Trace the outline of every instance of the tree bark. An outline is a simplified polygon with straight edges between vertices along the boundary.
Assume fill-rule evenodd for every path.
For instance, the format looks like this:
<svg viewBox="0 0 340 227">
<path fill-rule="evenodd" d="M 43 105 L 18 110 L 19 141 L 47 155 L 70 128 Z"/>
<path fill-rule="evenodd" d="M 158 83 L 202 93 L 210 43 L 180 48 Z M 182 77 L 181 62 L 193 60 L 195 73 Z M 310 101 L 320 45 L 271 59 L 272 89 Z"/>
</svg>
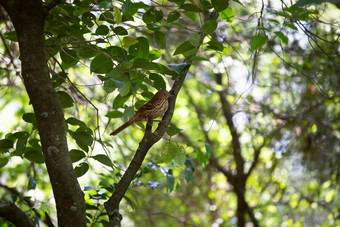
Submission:
<svg viewBox="0 0 340 227">
<path fill-rule="evenodd" d="M 56 203 L 58 222 L 58 226 L 86 226 L 86 212 L 84 199 L 84 195 L 77 181 L 68 150 L 65 127 L 63 108 L 50 80 L 44 41 L 44 22 L 47 15 L 48 11 L 43 5 L 42 1 L 34 0 L 0 0 L 0 4 L 4 6 L 10 17 L 14 25 L 18 37 L 23 80 L 37 119 L 39 133 L 48 173 L 50 178 Z"/>
<path fill-rule="evenodd" d="M 24 212 L 13 203 L 9 202 L 1 201 L 0 199 L 0 216 L 13 223 L 14 225 L 24 227 L 32 227 L 36 226 L 34 224 L 29 218 L 26 214 L 25 212 Z"/>
<path fill-rule="evenodd" d="M 236 187 L 238 187 L 239 192 L 237 194 L 236 192 L 237 198 L 237 221 L 238 219 L 237 226 L 240 227 L 244 227 L 246 223 L 245 216 L 245 215 L 247 211 L 246 203 L 244 197 L 245 199 L 245 183 L 243 180 L 239 179 L 236 180 L 239 181 L 240 181 Z"/>
</svg>

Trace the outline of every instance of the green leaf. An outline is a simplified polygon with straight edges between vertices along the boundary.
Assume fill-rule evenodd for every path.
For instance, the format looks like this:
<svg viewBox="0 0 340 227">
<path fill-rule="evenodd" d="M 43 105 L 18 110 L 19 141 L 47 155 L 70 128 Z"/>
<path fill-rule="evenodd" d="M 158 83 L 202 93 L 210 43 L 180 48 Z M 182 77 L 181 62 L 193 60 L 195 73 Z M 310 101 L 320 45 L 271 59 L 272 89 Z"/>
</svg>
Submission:
<svg viewBox="0 0 340 227">
<path fill-rule="evenodd" d="M 1 140 L 0 141 L 0 150 L 6 150 L 12 148 L 13 148 L 13 146 L 14 144 L 12 139 L 3 139 Z"/>
<path fill-rule="evenodd" d="M 163 14 L 162 10 L 158 10 L 154 7 L 152 6 L 151 8 L 144 13 L 142 18 L 145 23 L 147 24 L 151 24 L 159 22 L 163 19 Z"/>
<path fill-rule="evenodd" d="M 0 168 L 4 167 L 8 162 L 10 160 L 7 158 L 0 158 Z"/>
<path fill-rule="evenodd" d="M 325 200 L 328 204 L 329 203 L 333 200 L 335 195 L 336 195 L 336 191 L 333 189 L 329 191 L 328 191 L 325 196 Z"/>
<path fill-rule="evenodd" d="M 205 142 L 205 146 L 206 152 L 205 154 L 208 159 L 210 157 L 212 153 L 212 149 L 209 143 Z"/>
<path fill-rule="evenodd" d="M 138 43 L 138 40 L 134 38 L 129 36 L 125 36 L 123 39 L 123 42 L 125 46 L 130 46 L 135 44 Z"/>
<path fill-rule="evenodd" d="M 163 68 L 164 67 L 169 71 L 166 67 L 162 65 L 158 63 L 151 62 L 144 58 L 138 58 L 133 61 L 133 66 L 136 68 L 140 68 L 150 70 L 156 70 L 160 72 L 162 72 Z"/>
<path fill-rule="evenodd" d="M 192 56 L 194 57 L 190 58 L 190 61 L 208 61 L 210 60 L 204 57 L 198 56 Z"/>
<path fill-rule="evenodd" d="M 112 47 L 108 47 L 107 50 L 110 56 L 114 59 L 121 61 L 126 61 L 127 59 L 127 54 L 126 50 L 121 47 L 115 46 L 110 46 Z"/>
<path fill-rule="evenodd" d="M 33 177 L 29 177 L 28 185 L 27 186 L 27 190 L 35 189 L 37 184 L 38 184 L 34 178 Z"/>
<path fill-rule="evenodd" d="M 285 9 L 285 11 L 291 13 L 291 15 L 292 19 L 297 20 L 302 20 L 306 21 L 312 18 L 318 17 L 317 16 L 318 13 L 314 10 L 311 9 L 309 10 L 294 5 L 290 7 Z M 286 16 L 285 14 L 284 16 Z"/>
<path fill-rule="evenodd" d="M 181 29 L 184 29 L 184 27 L 181 23 L 175 22 L 174 22 L 171 24 L 175 27 L 177 27 Z"/>
<path fill-rule="evenodd" d="M 110 57 L 100 54 L 93 59 L 90 65 L 91 72 L 98 73 L 106 73 L 110 71 L 113 67 L 113 63 Z"/>
<path fill-rule="evenodd" d="M 267 42 L 268 38 L 267 36 L 256 36 L 252 37 L 250 44 L 250 47 L 251 51 L 254 51 L 259 49 Z"/>
<path fill-rule="evenodd" d="M 114 17 L 112 12 L 106 11 L 107 12 L 103 12 L 102 15 L 101 13 L 98 19 L 100 21 L 104 21 L 111 24 L 115 24 L 115 22 Z M 97 19 L 93 19 L 94 22 Z M 112 10 L 111 8 L 110 11 Z"/>
<path fill-rule="evenodd" d="M 181 131 L 182 130 L 178 128 L 173 126 L 168 126 L 166 130 L 166 132 L 170 137 L 175 135 Z"/>
<path fill-rule="evenodd" d="M 167 22 L 170 23 L 174 22 L 175 21 L 180 18 L 180 13 L 176 11 L 173 11 L 169 13 L 167 17 Z"/>
<path fill-rule="evenodd" d="M 168 64 L 167 66 L 172 69 L 176 71 L 177 73 L 181 73 L 184 68 L 189 64 L 186 63 L 181 63 L 177 64 Z"/>
<path fill-rule="evenodd" d="M 23 154 L 26 147 L 28 136 L 29 136 L 28 133 L 21 132 L 19 137 L 18 138 L 16 145 L 16 149 L 15 154 L 19 155 L 19 156 Z"/>
<path fill-rule="evenodd" d="M 120 95 L 124 97 L 124 96 L 128 95 L 131 89 L 131 85 L 130 81 L 125 81 L 124 80 L 123 85 L 122 87 L 118 89 L 120 94 Z"/>
<path fill-rule="evenodd" d="M 246 6 L 242 4 L 243 3 L 238 0 L 233 0 L 233 1 L 238 3 L 244 7 Z"/>
<path fill-rule="evenodd" d="M 114 15 L 113 13 L 114 17 L 114 18 L 117 24 L 121 23 L 122 19 L 122 17 L 120 9 L 118 7 L 114 7 Z"/>
<path fill-rule="evenodd" d="M 109 29 L 108 27 L 104 25 L 99 25 L 101 26 L 98 26 L 95 32 L 97 35 L 107 35 L 109 33 Z"/>
<path fill-rule="evenodd" d="M 22 118 L 25 122 L 29 123 L 36 124 L 36 118 L 34 113 L 25 113 Z"/>
<path fill-rule="evenodd" d="M 87 127 L 85 123 L 84 122 L 79 120 L 79 119 L 73 117 L 69 117 L 66 121 L 67 124 L 73 125 L 77 125 L 83 127 Z"/>
<path fill-rule="evenodd" d="M 155 88 L 159 90 L 163 90 L 166 89 L 166 84 L 164 80 L 163 76 L 162 76 L 159 74 L 154 73 L 150 73 L 149 75 L 149 79 L 153 81 L 153 84 Z"/>
<path fill-rule="evenodd" d="M 60 52 L 60 56 L 62 60 L 62 66 L 66 69 L 72 67 L 77 64 L 77 63 L 79 60 L 79 58 L 76 52 L 76 51 L 69 49 L 62 49 Z"/>
<path fill-rule="evenodd" d="M 197 160 L 200 164 L 205 165 L 207 160 L 207 158 L 203 152 L 198 148 L 197 151 Z"/>
<path fill-rule="evenodd" d="M 80 48 L 79 48 L 78 52 L 77 52 L 80 57 L 83 58 L 90 58 L 95 57 L 98 53 L 99 52 L 95 51 L 93 47 L 87 44 L 82 44 L 85 46 L 83 46 Z"/>
<path fill-rule="evenodd" d="M 288 41 L 288 37 L 281 32 L 273 32 L 278 36 L 276 37 L 280 38 L 283 43 L 287 45 L 289 40 Z"/>
<path fill-rule="evenodd" d="M 212 5 L 216 11 L 216 12 L 220 12 L 227 8 L 229 4 L 229 1 L 227 0 L 211 0 Z"/>
<path fill-rule="evenodd" d="M 187 182 L 190 182 L 192 179 L 193 173 L 195 169 L 190 159 L 186 158 L 185 164 L 185 168 L 184 172 L 185 176 Z"/>
<path fill-rule="evenodd" d="M 127 107 L 124 112 L 124 121 L 128 121 L 128 120 L 132 119 L 132 118 L 134 115 L 134 109 L 131 105 L 130 107 Z"/>
<path fill-rule="evenodd" d="M 202 9 L 201 9 L 197 6 L 193 4 L 189 4 L 189 3 L 187 4 L 183 4 L 180 8 L 187 11 L 192 12 L 202 12 Z"/>
<path fill-rule="evenodd" d="M 118 26 L 113 29 L 115 30 L 113 30 L 116 35 L 128 35 L 128 31 L 124 28 L 122 26 Z"/>
<path fill-rule="evenodd" d="M 220 17 L 227 22 L 231 24 L 233 22 L 234 18 L 234 12 L 233 10 L 230 6 L 226 8 L 226 9 L 219 13 Z"/>
<path fill-rule="evenodd" d="M 40 140 L 38 139 L 31 139 L 30 141 L 29 139 L 29 144 L 33 147 L 39 150 L 41 150 Z"/>
<path fill-rule="evenodd" d="M 104 78 L 104 87 L 105 85 L 106 87 L 106 83 L 109 82 L 111 87 L 112 87 L 112 90 L 114 90 L 117 88 L 121 88 L 123 87 L 123 83 L 120 81 L 124 81 L 127 79 L 120 67 L 116 67 L 116 68 L 111 69 L 106 75 Z M 103 88 L 106 89 L 105 87 Z"/>
<path fill-rule="evenodd" d="M 17 35 L 15 31 L 10 31 L 12 32 L 8 32 L 4 33 L 4 37 L 9 40 L 17 42 L 18 40 Z"/>
<path fill-rule="evenodd" d="M 203 11 L 204 10 L 209 10 L 213 8 L 213 7 L 210 1 L 208 0 L 203 0 L 201 3 Z"/>
<path fill-rule="evenodd" d="M 29 133 L 25 131 L 18 131 L 20 132 L 16 132 L 8 136 L 8 139 L 18 140 L 16 144 L 16 150 L 14 154 L 17 155 L 21 155 L 26 147 L 27 139 L 29 137 Z"/>
<path fill-rule="evenodd" d="M 111 9 L 112 5 L 112 2 L 108 1 L 102 1 L 99 3 L 99 7 L 103 9 L 107 9 L 107 10 Z"/>
<path fill-rule="evenodd" d="M 162 54 L 161 53 L 160 51 L 154 49 L 150 51 L 147 59 L 151 61 L 155 60 L 160 58 Z"/>
<path fill-rule="evenodd" d="M 104 88 L 105 92 L 110 93 L 114 91 L 117 87 L 117 83 L 113 80 L 111 79 L 107 79 L 109 80 L 105 80 L 104 83 Z"/>
<path fill-rule="evenodd" d="M 167 145 L 167 151 L 166 153 L 162 155 L 163 159 L 164 162 L 167 163 L 171 162 L 175 157 L 176 152 L 179 150 L 177 144 L 172 142 L 167 143 L 168 147 Z"/>
<path fill-rule="evenodd" d="M 53 74 L 52 79 L 52 81 L 54 88 L 61 86 L 65 81 L 67 77 L 67 73 L 60 72 L 56 74 Z"/>
<path fill-rule="evenodd" d="M 339 3 L 339 0 L 300 0 L 296 2 L 293 6 L 300 6 L 298 7 L 314 4 L 320 4 L 328 2 L 331 3 Z"/>
<path fill-rule="evenodd" d="M 206 44 L 208 44 L 208 48 L 211 49 L 218 51 L 221 51 L 222 52 L 224 48 L 223 44 L 217 41 L 213 40 L 210 41 Z"/>
<path fill-rule="evenodd" d="M 85 153 L 84 152 L 84 151 L 76 149 L 72 149 L 71 151 L 70 149 L 70 154 L 72 162 L 76 162 L 86 157 Z"/>
<path fill-rule="evenodd" d="M 155 95 L 151 92 L 147 91 L 148 92 L 142 92 L 141 94 L 146 100 L 150 99 L 149 100 L 153 98 L 154 96 Z M 147 102 L 143 100 L 138 100 L 143 102 L 143 105 Z"/>
<path fill-rule="evenodd" d="M 189 41 L 194 47 L 198 47 L 200 43 L 201 37 L 198 33 L 191 33 L 190 36 Z"/>
<path fill-rule="evenodd" d="M 112 167 L 113 166 L 111 161 L 110 158 L 105 155 L 101 154 L 93 156 L 90 157 L 92 158 L 109 167 Z"/>
<path fill-rule="evenodd" d="M 123 108 L 125 106 L 125 102 L 127 101 L 129 97 L 128 96 L 124 97 L 122 97 L 119 93 L 115 98 L 113 102 L 112 108 L 114 109 Z"/>
<path fill-rule="evenodd" d="M 185 164 L 186 159 L 186 155 L 185 148 L 182 146 L 180 146 L 179 149 L 176 150 L 175 154 L 174 159 L 177 164 L 181 166 Z"/>
<path fill-rule="evenodd" d="M 87 152 L 88 150 L 88 146 L 91 146 L 93 142 L 92 134 L 83 128 L 79 128 L 74 132 L 72 133 L 72 137 L 75 139 L 78 146 Z"/>
<path fill-rule="evenodd" d="M 135 57 L 136 58 L 146 58 L 148 56 L 149 52 L 149 44 L 148 40 L 144 37 L 138 37 L 137 39 L 138 43 L 135 44 L 130 46 L 129 49 L 129 54 Z"/>
<path fill-rule="evenodd" d="M 175 179 L 172 173 L 172 172 L 171 168 L 166 175 L 167 183 L 167 188 L 169 192 L 172 192 L 174 188 L 175 180 Z"/>
<path fill-rule="evenodd" d="M 169 0 L 169 2 L 173 2 L 177 4 L 179 6 L 183 5 L 185 1 L 186 0 Z"/>
<path fill-rule="evenodd" d="M 190 42 L 191 41 L 186 41 L 184 42 L 177 47 L 173 55 L 182 54 L 186 52 L 191 50 L 196 49 Z"/>
<path fill-rule="evenodd" d="M 86 211 L 93 210 L 99 210 L 99 208 L 97 206 L 86 203 Z M 109 225 L 105 225 L 103 226 L 107 226 Z M 111 193 L 111 190 L 110 191 Z M 88 213 L 87 214 L 88 216 Z"/>
<path fill-rule="evenodd" d="M 133 65 L 136 69 L 137 68 L 152 69 L 150 67 L 151 65 L 150 63 L 147 59 L 143 58 L 137 58 L 133 61 Z"/>
<path fill-rule="evenodd" d="M 217 26 L 217 22 L 214 20 L 209 20 L 205 22 L 202 29 L 203 29 L 203 33 L 206 34 L 210 34 L 214 32 L 216 30 Z"/>
<path fill-rule="evenodd" d="M 86 12 L 82 15 L 81 20 L 82 22 L 89 27 L 91 27 L 95 24 L 92 22 L 96 20 L 96 16 L 93 14 L 89 12 Z"/>
<path fill-rule="evenodd" d="M 57 95 L 58 94 L 63 108 L 68 108 L 73 106 L 74 101 L 72 97 L 67 93 L 63 91 L 57 91 Z"/>
<path fill-rule="evenodd" d="M 83 162 L 84 163 L 80 163 L 76 168 L 75 166 L 75 172 L 77 176 L 77 178 L 81 177 L 82 176 L 89 170 L 89 166 L 88 164 Z"/>
<path fill-rule="evenodd" d="M 184 15 L 189 18 L 192 22 L 196 22 L 197 18 L 197 14 L 196 16 L 197 13 L 194 12 L 184 11 L 183 14 Z"/>
<path fill-rule="evenodd" d="M 34 163 L 37 163 L 41 164 L 45 162 L 45 160 L 42 152 L 39 150 L 35 148 L 31 147 L 27 147 L 25 150 L 24 157 Z"/>
<path fill-rule="evenodd" d="M 298 31 L 298 28 L 292 23 L 284 23 L 284 25 L 294 30 Z"/>
<path fill-rule="evenodd" d="M 118 118 L 123 117 L 124 114 L 122 112 L 118 111 L 110 111 L 112 112 L 108 112 L 105 116 L 109 118 Z"/>
<path fill-rule="evenodd" d="M 227 55 L 231 54 L 231 49 L 225 46 L 223 46 L 223 51 L 221 52 Z"/>
<path fill-rule="evenodd" d="M 155 31 L 155 40 L 160 49 L 165 49 L 166 47 L 166 38 L 164 33 L 159 31 Z"/>
</svg>

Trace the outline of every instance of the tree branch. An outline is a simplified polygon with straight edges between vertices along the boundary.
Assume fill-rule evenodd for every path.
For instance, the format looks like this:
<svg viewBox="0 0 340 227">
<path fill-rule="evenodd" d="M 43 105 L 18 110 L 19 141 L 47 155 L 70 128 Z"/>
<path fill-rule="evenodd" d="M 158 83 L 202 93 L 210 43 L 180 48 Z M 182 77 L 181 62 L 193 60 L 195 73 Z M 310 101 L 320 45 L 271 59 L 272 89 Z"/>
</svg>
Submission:
<svg viewBox="0 0 340 227">
<path fill-rule="evenodd" d="M 34 224 L 29 218 L 24 211 L 23 211 L 13 203 L 1 200 L 0 201 L 0 217 L 2 217 L 11 222 L 15 225 L 17 226 L 28 227 L 32 227 L 36 226 Z"/>
<path fill-rule="evenodd" d="M 131 182 L 134 178 L 136 173 L 140 167 L 148 151 L 155 143 L 161 139 L 167 127 L 170 122 L 173 115 L 177 96 L 183 84 L 187 74 L 190 67 L 190 58 L 196 55 L 194 54 L 185 58 L 183 62 L 186 65 L 177 77 L 170 92 L 169 103 L 169 107 L 162 120 L 163 123 L 159 125 L 154 133 L 151 132 L 151 129 L 146 131 L 142 140 L 140 143 L 135 155 L 132 160 L 129 166 L 124 174 L 118 184 L 115 191 L 106 203 L 104 204 L 109 217 L 109 226 L 120 226 L 120 224 L 122 217 L 119 212 L 119 205 L 121 200 L 125 194 Z M 218 14 L 214 11 L 210 14 L 209 19 L 217 20 Z M 199 47 L 202 43 L 205 36 L 202 32 Z"/>
<path fill-rule="evenodd" d="M 239 135 L 235 127 L 232 119 L 233 115 L 231 111 L 231 106 L 227 100 L 226 99 L 226 95 L 227 95 L 225 90 L 223 90 L 218 92 L 221 101 L 222 109 L 225 119 L 226 117 L 227 125 L 228 125 L 232 136 L 232 140 L 233 154 L 236 164 L 237 168 L 237 174 L 240 179 L 244 177 L 244 159 L 241 153 L 241 148 Z M 223 87 L 222 80 L 222 75 L 220 74 L 216 74 L 216 82 Z"/>
<path fill-rule="evenodd" d="M 41 216 L 39 212 L 35 207 L 34 209 L 34 203 L 27 197 L 22 196 L 22 192 L 21 194 L 16 188 L 12 187 L 8 187 L 7 185 L 0 183 L 0 187 L 1 187 L 8 191 L 8 192 L 17 196 L 20 198 L 22 197 L 25 202 L 32 210 L 37 216 L 37 217 L 41 218 Z M 54 226 L 48 214 L 45 211 L 45 218 L 44 222 L 48 227 L 52 227 Z"/>
<path fill-rule="evenodd" d="M 234 187 L 235 181 L 235 177 L 230 170 L 228 170 L 224 168 L 218 163 L 217 159 L 213 156 L 211 156 L 210 161 L 211 164 L 225 176 L 230 184 Z"/>
<path fill-rule="evenodd" d="M 252 172 L 255 168 L 258 163 L 259 156 L 261 151 L 265 144 L 264 142 L 260 147 L 256 148 L 254 148 L 254 155 L 252 163 L 247 173 L 246 174 L 246 178 L 248 178 L 251 174 Z"/>
</svg>

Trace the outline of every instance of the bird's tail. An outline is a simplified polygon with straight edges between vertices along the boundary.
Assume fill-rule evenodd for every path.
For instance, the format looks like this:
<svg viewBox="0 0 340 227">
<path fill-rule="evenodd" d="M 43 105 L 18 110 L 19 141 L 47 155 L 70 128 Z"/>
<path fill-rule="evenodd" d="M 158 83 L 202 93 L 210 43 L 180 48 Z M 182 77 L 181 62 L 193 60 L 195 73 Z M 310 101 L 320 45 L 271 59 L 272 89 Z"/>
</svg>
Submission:
<svg viewBox="0 0 340 227">
<path fill-rule="evenodd" d="M 131 119 L 118 128 L 113 132 L 109 135 L 113 135 L 112 136 L 116 135 L 129 126 L 134 123 L 135 123 L 135 119 L 133 118 Z"/>
</svg>

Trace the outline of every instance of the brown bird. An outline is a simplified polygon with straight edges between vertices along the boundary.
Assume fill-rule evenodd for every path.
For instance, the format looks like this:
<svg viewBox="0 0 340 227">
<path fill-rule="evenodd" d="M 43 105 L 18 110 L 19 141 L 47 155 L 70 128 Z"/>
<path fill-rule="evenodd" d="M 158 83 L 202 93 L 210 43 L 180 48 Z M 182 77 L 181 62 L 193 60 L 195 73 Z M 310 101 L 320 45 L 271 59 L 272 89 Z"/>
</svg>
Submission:
<svg viewBox="0 0 340 227">
<path fill-rule="evenodd" d="M 113 132 L 109 135 L 116 135 L 123 130 L 132 124 L 139 121 L 147 121 L 149 122 L 158 117 L 160 117 L 164 115 L 168 108 L 168 102 L 169 92 L 165 90 L 159 90 L 154 96 L 154 97 L 141 107 L 136 113 L 133 118 L 128 121 L 118 128 Z"/>
</svg>

